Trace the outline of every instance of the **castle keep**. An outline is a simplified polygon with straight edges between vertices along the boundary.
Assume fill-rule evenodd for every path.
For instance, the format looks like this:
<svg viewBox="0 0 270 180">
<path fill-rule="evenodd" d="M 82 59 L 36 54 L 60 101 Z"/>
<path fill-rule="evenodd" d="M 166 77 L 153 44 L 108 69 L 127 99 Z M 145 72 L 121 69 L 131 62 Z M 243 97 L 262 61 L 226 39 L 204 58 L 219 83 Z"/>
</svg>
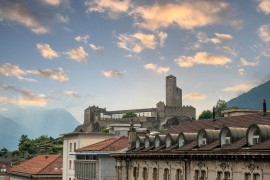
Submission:
<svg viewBox="0 0 270 180">
<path fill-rule="evenodd" d="M 127 110 L 107 111 L 106 108 L 100 108 L 97 106 L 90 106 L 84 110 L 84 123 L 76 128 L 75 131 L 91 132 L 95 132 L 99 131 L 100 127 L 105 127 L 110 124 L 129 124 L 132 119 L 136 123 L 141 123 L 142 126 L 151 130 L 159 129 L 161 124 L 165 124 L 173 120 L 173 125 L 177 125 L 180 121 L 191 120 L 196 119 L 196 109 L 191 106 L 182 106 L 182 91 L 177 85 L 177 81 L 175 76 L 171 75 L 166 77 L 166 104 L 161 101 L 156 104 L 156 108 L 132 109 Z M 122 118 L 127 112 L 131 112 L 135 113 L 138 117 L 130 118 Z"/>
</svg>

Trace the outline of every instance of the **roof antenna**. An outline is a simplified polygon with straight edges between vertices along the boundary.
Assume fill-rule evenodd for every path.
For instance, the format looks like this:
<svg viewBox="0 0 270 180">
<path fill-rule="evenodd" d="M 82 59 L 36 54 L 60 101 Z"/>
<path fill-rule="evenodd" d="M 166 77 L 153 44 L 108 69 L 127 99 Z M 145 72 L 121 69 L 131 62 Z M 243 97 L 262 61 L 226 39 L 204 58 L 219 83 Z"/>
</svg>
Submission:
<svg viewBox="0 0 270 180">
<path fill-rule="evenodd" d="M 266 116 L 267 107 L 266 106 L 266 100 L 264 98 L 263 105 L 263 116 Z"/>
</svg>

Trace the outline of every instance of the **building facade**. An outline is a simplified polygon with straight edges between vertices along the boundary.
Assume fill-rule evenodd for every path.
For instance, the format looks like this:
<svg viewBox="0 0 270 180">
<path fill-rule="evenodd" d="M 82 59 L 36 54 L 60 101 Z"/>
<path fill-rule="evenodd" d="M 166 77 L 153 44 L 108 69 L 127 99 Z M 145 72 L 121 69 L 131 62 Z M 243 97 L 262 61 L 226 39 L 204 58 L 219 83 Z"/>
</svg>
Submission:
<svg viewBox="0 0 270 180">
<path fill-rule="evenodd" d="M 184 122 L 180 125 L 173 128 L 162 134 L 154 135 L 138 136 L 132 139 L 134 145 L 125 153 L 119 153 L 113 154 L 117 163 L 117 180 L 237 180 L 266 180 L 270 179 L 270 113 L 264 112 L 238 116 L 230 116 L 218 119 Z"/>
<path fill-rule="evenodd" d="M 95 132 L 99 131 L 100 127 L 105 127 L 110 124 L 129 124 L 132 119 L 136 123 L 141 123 L 143 127 L 147 128 L 151 130 L 159 129 L 162 122 L 166 121 L 166 118 L 175 117 L 177 118 L 179 122 L 186 120 L 195 119 L 196 117 L 196 111 L 194 107 L 190 106 L 182 106 L 182 91 L 177 85 L 177 81 L 176 76 L 170 75 L 166 77 L 166 104 L 161 101 L 157 103 L 155 108 L 131 109 L 125 110 L 107 111 L 106 108 L 100 108 L 97 106 L 90 106 L 84 110 L 84 123 L 76 128 L 75 131 L 80 132 L 80 131 L 89 132 Z M 123 115 L 128 112 L 132 112 L 138 115 L 134 118 L 123 118 Z"/>
</svg>

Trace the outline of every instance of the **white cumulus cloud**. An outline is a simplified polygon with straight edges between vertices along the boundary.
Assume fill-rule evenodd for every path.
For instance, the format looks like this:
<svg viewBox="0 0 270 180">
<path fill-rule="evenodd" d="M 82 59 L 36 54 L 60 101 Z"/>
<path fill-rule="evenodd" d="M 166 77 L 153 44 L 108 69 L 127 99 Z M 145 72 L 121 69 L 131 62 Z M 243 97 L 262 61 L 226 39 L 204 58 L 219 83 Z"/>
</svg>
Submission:
<svg viewBox="0 0 270 180">
<path fill-rule="evenodd" d="M 95 45 L 90 43 L 89 46 L 92 50 L 98 53 L 100 53 L 104 51 L 104 47 L 98 46 Z"/>
<path fill-rule="evenodd" d="M 75 91 L 63 91 L 63 94 L 70 96 L 72 96 L 78 98 L 80 97 L 79 93 Z"/>
<path fill-rule="evenodd" d="M 82 46 L 79 46 L 81 47 L 71 49 L 70 51 L 66 52 L 66 55 L 71 59 L 78 62 L 85 62 L 83 63 L 87 62 L 88 58 L 88 54 L 87 54 Z"/>
<path fill-rule="evenodd" d="M 126 73 L 126 71 L 112 70 L 102 70 L 101 73 L 102 75 L 109 78 L 112 77 L 121 77 L 125 75 Z"/>
<path fill-rule="evenodd" d="M 259 38 L 260 36 L 261 41 L 268 43 L 270 42 L 270 24 L 267 24 L 263 25 L 259 28 L 258 32 Z"/>
<path fill-rule="evenodd" d="M 145 64 L 144 67 L 146 70 L 151 70 L 159 74 L 165 74 L 171 69 L 169 67 L 165 67 L 159 66 L 155 64 L 151 63 L 147 64 Z"/>
<path fill-rule="evenodd" d="M 76 41 L 85 43 L 86 45 L 88 42 L 88 40 L 90 36 L 88 35 L 84 35 L 86 36 L 76 36 L 75 39 Z"/>
<path fill-rule="evenodd" d="M 206 52 L 199 52 L 194 56 L 181 56 L 177 59 L 175 59 L 176 64 L 180 66 L 181 67 L 188 68 L 193 66 L 196 64 L 214 65 L 225 65 L 231 62 L 232 61 L 228 58 L 224 56 L 216 55 L 211 54 Z"/>
<path fill-rule="evenodd" d="M 27 73 L 30 74 L 40 75 L 47 78 L 59 81 L 59 82 L 63 82 L 68 81 L 68 77 L 65 72 L 62 68 L 57 68 L 59 69 L 49 69 L 33 70 L 28 70 Z"/>
<path fill-rule="evenodd" d="M 260 0 L 262 1 L 258 4 L 260 5 L 258 6 L 261 11 L 268 15 L 269 13 L 270 15 L 270 0 Z"/>
<path fill-rule="evenodd" d="M 42 56 L 47 59 L 59 58 L 59 57 L 58 53 L 51 48 L 49 44 L 44 43 L 41 43 L 37 44 L 37 47 L 41 55 Z"/>
<path fill-rule="evenodd" d="M 191 93 L 184 95 L 185 96 L 182 98 L 186 99 L 197 100 L 202 100 L 207 98 L 208 96 L 205 94 L 194 92 L 196 93 Z"/>
</svg>

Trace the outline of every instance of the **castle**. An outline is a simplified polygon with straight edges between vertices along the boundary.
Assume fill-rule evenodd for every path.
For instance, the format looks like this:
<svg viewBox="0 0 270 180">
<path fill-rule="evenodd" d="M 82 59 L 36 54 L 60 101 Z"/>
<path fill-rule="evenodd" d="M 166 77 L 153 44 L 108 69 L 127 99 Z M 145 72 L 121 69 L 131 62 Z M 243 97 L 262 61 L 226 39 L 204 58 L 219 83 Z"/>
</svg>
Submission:
<svg viewBox="0 0 270 180">
<path fill-rule="evenodd" d="M 110 124 L 128 124 L 132 121 L 135 123 L 139 123 L 143 126 L 151 130 L 159 129 L 162 124 L 171 123 L 174 125 L 179 124 L 179 122 L 189 120 L 194 120 L 196 117 L 196 109 L 191 106 L 182 106 L 182 91 L 177 85 L 175 76 L 171 75 L 166 77 L 166 104 L 161 101 L 156 104 L 156 108 L 131 109 L 127 110 L 107 111 L 106 108 L 100 108 L 97 106 L 90 106 L 84 110 L 84 123 L 76 128 L 74 132 L 95 132 L 99 131 L 101 127 L 105 127 Z M 138 117 L 128 118 L 122 118 L 127 112 L 131 112 L 135 113 Z"/>
</svg>

